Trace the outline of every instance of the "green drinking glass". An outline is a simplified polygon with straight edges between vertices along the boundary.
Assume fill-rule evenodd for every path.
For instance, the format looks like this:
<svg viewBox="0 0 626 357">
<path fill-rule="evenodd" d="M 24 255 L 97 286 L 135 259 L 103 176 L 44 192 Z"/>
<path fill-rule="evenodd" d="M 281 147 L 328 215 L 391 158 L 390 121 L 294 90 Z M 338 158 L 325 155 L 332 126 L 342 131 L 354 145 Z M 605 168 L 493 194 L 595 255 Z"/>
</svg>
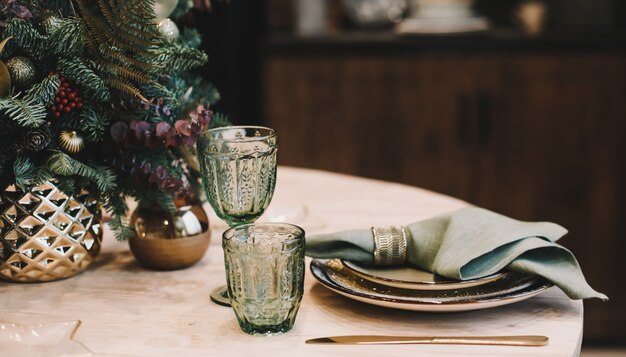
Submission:
<svg viewBox="0 0 626 357">
<path fill-rule="evenodd" d="M 224 251 L 227 281 L 231 303 L 241 329 L 248 334 L 257 335 L 274 335 L 283 333 L 292 329 L 303 296 L 305 263 L 304 257 L 305 247 L 305 233 L 303 229 L 294 225 L 283 223 L 255 223 L 235 227 L 228 230 L 223 234 L 222 244 Z"/>
<path fill-rule="evenodd" d="M 278 147 L 276 134 L 273 129 L 257 126 L 232 126 L 207 130 L 202 133 L 197 142 L 198 156 L 206 197 L 219 218 L 223 220 L 231 227 L 254 222 L 262 215 L 272 199 L 275 186 L 277 166 L 276 155 Z M 230 306 L 226 287 L 222 287 L 211 292 L 211 299 L 218 304 Z"/>
</svg>

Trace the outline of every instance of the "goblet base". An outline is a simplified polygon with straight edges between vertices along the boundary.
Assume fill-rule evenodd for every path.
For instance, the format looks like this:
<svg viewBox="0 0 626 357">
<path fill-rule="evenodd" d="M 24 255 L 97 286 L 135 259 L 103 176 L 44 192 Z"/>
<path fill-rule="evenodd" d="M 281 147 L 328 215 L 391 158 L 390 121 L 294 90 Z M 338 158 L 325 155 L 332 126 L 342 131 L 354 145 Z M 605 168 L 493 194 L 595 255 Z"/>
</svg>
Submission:
<svg viewBox="0 0 626 357">
<path fill-rule="evenodd" d="M 216 304 L 227 307 L 231 307 L 230 299 L 226 285 L 219 287 L 212 290 L 210 295 L 211 301 L 215 303 Z"/>
</svg>

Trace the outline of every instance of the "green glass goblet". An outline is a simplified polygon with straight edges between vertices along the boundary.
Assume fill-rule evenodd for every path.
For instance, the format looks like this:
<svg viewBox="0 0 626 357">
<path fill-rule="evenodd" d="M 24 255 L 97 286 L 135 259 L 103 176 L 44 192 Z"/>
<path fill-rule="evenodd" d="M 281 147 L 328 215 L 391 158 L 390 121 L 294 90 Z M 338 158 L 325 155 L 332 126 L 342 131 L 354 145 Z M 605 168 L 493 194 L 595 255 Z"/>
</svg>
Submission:
<svg viewBox="0 0 626 357">
<path fill-rule="evenodd" d="M 231 126 L 208 130 L 201 134 L 197 143 L 198 155 L 206 197 L 219 218 L 225 221 L 230 227 L 234 227 L 255 222 L 264 212 L 272 198 L 275 186 L 277 165 L 276 157 L 277 149 L 277 136 L 273 129 L 256 126 Z M 230 306 L 227 290 L 225 285 L 211 292 L 211 299 L 220 305 Z"/>
</svg>

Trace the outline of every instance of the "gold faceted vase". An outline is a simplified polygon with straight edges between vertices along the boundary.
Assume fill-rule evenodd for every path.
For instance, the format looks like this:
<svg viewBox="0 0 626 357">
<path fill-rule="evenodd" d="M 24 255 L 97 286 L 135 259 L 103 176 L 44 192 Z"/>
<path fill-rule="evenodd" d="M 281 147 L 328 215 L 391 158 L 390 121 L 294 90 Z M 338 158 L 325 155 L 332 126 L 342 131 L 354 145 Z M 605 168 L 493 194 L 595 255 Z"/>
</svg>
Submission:
<svg viewBox="0 0 626 357">
<path fill-rule="evenodd" d="M 66 195 L 52 182 L 47 182 L 25 193 L 13 185 L 0 192 L 0 279 L 15 282 L 42 282 L 68 278 L 85 270 L 92 262 L 100 250 L 102 241 L 102 217 L 99 203 L 85 191 L 73 196 Z"/>
</svg>

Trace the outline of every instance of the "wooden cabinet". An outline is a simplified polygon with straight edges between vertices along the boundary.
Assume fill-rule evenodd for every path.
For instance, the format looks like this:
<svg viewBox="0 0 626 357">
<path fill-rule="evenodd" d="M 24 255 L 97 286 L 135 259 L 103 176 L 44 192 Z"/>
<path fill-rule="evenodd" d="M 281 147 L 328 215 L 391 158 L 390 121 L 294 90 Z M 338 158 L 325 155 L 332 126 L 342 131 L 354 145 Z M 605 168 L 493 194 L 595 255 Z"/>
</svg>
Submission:
<svg viewBox="0 0 626 357">
<path fill-rule="evenodd" d="M 265 122 L 277 129 L 280 137 L 279 163 L 287 165 L 318 168 L 415 185 L 465 199 L 475 204 L 524 220 L 548 220 L 560 223 L 571 231 L 561 242 L 575 253 L 592 285 L 610 296 L 611 302 L 586 302 L 585 335 L 587 341 L 619 341 L 626 338 L 626 267 L 623 257 L 626 253 L 626 159 L 626 55 L 609 51 L 548 51 L 412 51 L 401 53 L 340 51 L 336 53 L 309 51 L 302 54 L 268 53 L 264 70 Z"/>
</svg>

